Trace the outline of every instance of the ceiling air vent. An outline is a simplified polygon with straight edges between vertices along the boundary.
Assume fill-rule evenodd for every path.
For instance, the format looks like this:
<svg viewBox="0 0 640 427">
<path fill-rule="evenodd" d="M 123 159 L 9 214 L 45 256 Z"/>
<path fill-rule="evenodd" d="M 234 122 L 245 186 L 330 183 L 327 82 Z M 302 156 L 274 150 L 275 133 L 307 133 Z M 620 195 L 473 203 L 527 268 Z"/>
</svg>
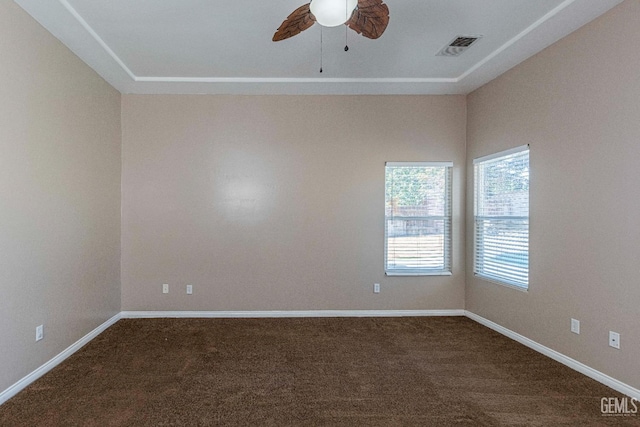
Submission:
<svg viewBox="0 0 640 427">
<path fill-rule="evenodd" d="M 458 36 L 446 46 L 439 51 L 436 55 L 439 56 L 444 56 L 453 57 L 461 55 L 479 39 L 483 36 L 477 35 L 472 36 L 468 35 L 466 36 Z"/>
</svg>

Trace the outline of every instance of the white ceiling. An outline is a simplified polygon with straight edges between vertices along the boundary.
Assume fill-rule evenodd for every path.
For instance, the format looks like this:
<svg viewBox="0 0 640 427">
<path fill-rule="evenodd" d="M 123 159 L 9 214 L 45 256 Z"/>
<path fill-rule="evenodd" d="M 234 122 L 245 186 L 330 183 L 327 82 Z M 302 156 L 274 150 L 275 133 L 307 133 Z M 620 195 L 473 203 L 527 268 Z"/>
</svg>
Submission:
<svg viewBox="0 0 640 427">
<path fill-rule="evenodd" d="M 297 94 L 466 94 L 480 86 L 615 6 L 623 0 L 386 0 L 390 13 L 390 22 L 385 33 L 377 40 L 367 39 L 344 27 L 323 28 L 323 73 L 319 73 L 320 63 L 320 28 L 318 24 L 292 38 L 276 43 L 270 39 L 285 18 L 306 0 L 14 0 L 122 93 Z M 443 57 L 434 55 L 459 34 L 484 36 L 460 57 Z M 346 33 L 350 50 L 344 51 Z"/>
</svg>

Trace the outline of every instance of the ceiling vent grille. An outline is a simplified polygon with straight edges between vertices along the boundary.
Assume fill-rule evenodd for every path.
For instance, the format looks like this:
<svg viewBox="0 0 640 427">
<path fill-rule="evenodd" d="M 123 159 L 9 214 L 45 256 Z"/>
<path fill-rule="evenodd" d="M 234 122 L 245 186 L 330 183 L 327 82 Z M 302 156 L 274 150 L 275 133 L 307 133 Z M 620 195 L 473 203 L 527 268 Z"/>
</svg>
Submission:
<svg viewBox="0 0 640 427">
<path fill-rule="evenodd" d="M 477 35 L 467 35 L 463 36 L 458 36 L 446 46 L 439 51 L 436 55 L 439 56 L 455 57 L 460 55 L 463 53 L 481 38 L 483 36 Z"/>
</svg>

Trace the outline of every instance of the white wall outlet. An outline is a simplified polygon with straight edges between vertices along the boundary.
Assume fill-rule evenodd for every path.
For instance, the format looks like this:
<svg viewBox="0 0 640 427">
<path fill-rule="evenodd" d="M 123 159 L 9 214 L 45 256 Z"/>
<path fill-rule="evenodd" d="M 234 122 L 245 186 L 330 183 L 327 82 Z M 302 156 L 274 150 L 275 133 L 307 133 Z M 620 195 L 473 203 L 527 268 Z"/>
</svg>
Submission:
<svg viewBox="0 0 640 427">
<path fill-rule="evenodd" d="M 612 348 L 620 349 L 620 334 L 612 331 L 610 331 L 609 334 L 609 346 L 614 347 Z"/>
<path fill-rule="evenodd" d="M 380 293 L 380 284 L 378 283 L 374 283 L 373 290 L 374 293 Z"/>
<path fill-rule="evenodd" d="M 42 340 L 44 335 L 43 326 L 44 325 L 40 325 L 36 327 L 36 342 Z"/>
<path fill-rule="evenodd" d="M 186 285 L 186 293 L 189 295 L 193 294 L 193 289 L 192 285 Z"/>
<path fill-rule="evenodd" d="M 162 291 L 164 294 L 168 294 L 169 292 L 169 285 L 167 284 L 163 284 Z"/>
<path fill-rule="evenodd" d="M 580 321 L 572 318 L 571 321 L 571 332 L 572 332 L 576 334 L 580 334 Z"/>
</svg>

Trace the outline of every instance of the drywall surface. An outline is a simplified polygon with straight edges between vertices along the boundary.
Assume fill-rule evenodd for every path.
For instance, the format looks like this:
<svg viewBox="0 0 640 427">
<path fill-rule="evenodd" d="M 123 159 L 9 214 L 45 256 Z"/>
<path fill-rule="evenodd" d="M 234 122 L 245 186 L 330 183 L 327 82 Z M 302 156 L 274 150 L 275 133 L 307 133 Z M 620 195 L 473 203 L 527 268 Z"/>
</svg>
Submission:
<svg viewBox="0 0 640 427">
<path fill-rule="evenodd" d="M 638 260 L 640 256 L 640 228 L 638 224 L 640 176 L 640 78 L 640 49 L 628 49 L 629 41 L 640 37 L 640 2 L 626 1 L 606 14 L 468 96 L 467 213 L 467 274 L 466 309 L 519 333 L 634 387 L 640 388 L 640 287 L 638 283 Z M 522 144 L 530 144 L 530 285 L 527 293 L 478 279 L 473 274 L 473 159 Z M 621 333 L 621 350 L 608 347 L 609 330 Z M 570 333 L 570 318 L 581 320 L 581 335 Z"/>
<path fill-rule="evenodd" d="M 463 221 L 466 99 L 461 96 L 181 96 L 123 95 L 123 169 L 122 298 L 123 310 L 248 310 L 461 309 L 464 303 Z M 384 220 L 384 169 L 386 161 L 454 161 L 453 275 L 426 277 L 385 277 L 383 264 Z M 381 283 L 382 293 L 373 295 L 373 283 Z M 170 293 L 162 294 L 163 283 L 170 284 Z M 187 284 L 193 285 L 193 296 L 185 293 Z"/>
<path fill-rule="evenodd" d="M 104 81 L 13 2 L 4 0 L 0 6 L 0 195 L 0 391 L 5 390 L 105 321 L 120 311 L 120 189 L 121 159 L 120 94 Z M 44 339 L 35 343 L 35 330 L 38 325 L 44 325 Z"/>
</svg>

